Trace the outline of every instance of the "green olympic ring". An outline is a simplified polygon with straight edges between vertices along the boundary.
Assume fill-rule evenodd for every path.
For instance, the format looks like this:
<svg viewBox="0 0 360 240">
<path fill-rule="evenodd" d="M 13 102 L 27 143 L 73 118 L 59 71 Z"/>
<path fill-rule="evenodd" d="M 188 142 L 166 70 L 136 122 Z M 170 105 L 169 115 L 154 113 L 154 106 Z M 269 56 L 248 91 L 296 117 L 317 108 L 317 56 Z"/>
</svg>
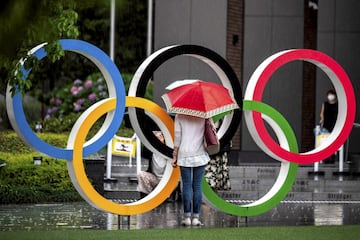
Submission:
<svg viewBox="0 0 360 240">
<path fill-rule="evenodd" d="M 253 216 L 261 214 L 272 209 L 283 200 L 291 189 L 296 179 L 298 164 L 302 158 L 305 163 L 313 162 L 312 154 L 317 155 L 317 150 L 306 155 L 298 153 L 298 146 L 295 135 L 290 125 L 282 115 L 270 106 L 261 102 L 241 99 L 241 91 L 237 91 L 237 100 L 242 103 L 245 119 L 253 119 L 251 123 L 247 122 L 249 131 L 260 148 L 271 157 L 276 157 L 281 163 L 279 174 L 272 188 L 262 197 L 249 204 L 243 205 L 235 205 L 223 199 L 212 190 L 204 178 L 202 184 L 204 197 L 213 207 L 231 215 L 244 216 Z M 322 148 L 320 157 L 330 153 L 345 141 L 351 129 L 355 114 L 355 99 L 351 83 L 346 74 L 338 64 L 322 54 L 308 50 L 292 50 L 275 54 L 263 63 L 259 69 L 265 71 L 261 75 L 256 71 L 251 79 L 261 77 L 247 87 L 245 98 L 249 99 L 261 100 L 262 92 L 267 80 L 272 73 L 285 62 L 299 59 L 314 62 L 326 72 L 334 84 L 338 93 L 340 91 L 339 104 L 342 100 L 344 114 L 339 114 L 339 127 L 336 134 L 331 138 L 336 142 Z M 103 102 L 111 102 L 111 109 L 116 111 L 108 113 L 101 132 L 82 149 L 83 154 L 77 158 L 82 160 L 82 155 L 86 156 L 103 147 L 114 134 L 120 125 L 123 116 L 125 105 L 125 95 L 122 81 L 114 81 L 122 77 L 112 61 L 100 50 L 85 42 L 77 40 L 59 40 L 65 50 L 74 51 L 83 55 L 93 61 L 104 75 L 109 87 L 111 99 Z M 150 105 L 141 98 L 147 85 L 147 81 L 159 65 L 171 58 L 180 55 L 188 55 L 199 59 L 208 64 L 215 72 L 224 85 L 232 89 L 233 85 L 239 87 L 235 74 L 225 60 L 211 51 L 200 46 L 186 45 L 180 45 L 161 49 L 151 55 L 139 68 L 134 77 L 128 95 L 138 96 L 133 101 L 140 105 L 141 109 L 146 110 Z M 16 132 L 29 144 L 39 151 L 68 160 L 69 165 L 74 154 L 78 152 L 82 146 L 72 149 L 71 143 L 67 149 L 57 149 L 44 142 L 34 134 L 26 121 L 22 108 L 21 95 L 15 95 L 13 99 L 8 92 L 6 102 L 11 122 Z M 165 179 L 158 185 L 164 189 L 154 191 L 153 196 L 160 196 L 141 200 L 135 204 L 129 204 L 124 211 L 131 215 L 144 212 L 159 205 L 176 186 L 168 183 L 178 181 L 179 176 L 178 171 L 171 170 L 171 174 L 168 170 L 169 180 Z M 257 123 L 261 119 L 257 113 L 254 119 L 253 111 L 260 113 L 262 118 L 273 128 L 282 149 L 271 141 L 270 147 L 264 147 L 270 137 L 259 135 L 257 127 L 265 128 Z M 130 120 L 134 126 L 135 131 L 145 145 L 150 149 L 169 157 L 165 150 L 161 151 L 151 144 L 146 138 L 146 134 L 153 135 L 151 131 L 143 132 L 136 117 L 132 122 L 130 113 Z M 220 135 L 230 139 L 240 120 L 240 112 L 237 112 L 236 118 L 231 117 L 224 121 L 222 127 L 227 128 Z M 41 60 L 46 54 L 41 44 L 29 52 Z M 75 124 L 69 142 L 75 141 L 75 134 L 81 125 Z M 152 116 L 149 110 L 150 119 L 155 117 L 155 122 L 162 121 L 156 114 Z M 82 121 L 90 115 L 89 111 L 81 117 Z M 76 170 L 82 170 L 83 166 L 76 165 Z M 101 198 L 102 206 L 109 203 Z M 73 181 L 75 186 L 80 186 L 76 179 Z M 96 206 L 98 200 L 92 201 L 88 201 Z M 89 183 L 89 192 L 94 192 Z M 148 204 L 148 208 L 144 209 L 144 203 Z M 87 183 L 86 175 L 82 179 Z M 101 108 L 99 103 L 94 108 Z M 154 112 L 161 113 L 161 108 Z M 115 210 L 111 206 L 110 212 Z M 124 213 L 120 209 L 117 213 Z M 169 123 L 165 126 L 169 129 Z M 269 66 L 269 61 L 273 64 Z M 126 99 L 131 100 L 131 96 Z"/>
<path fill-rule="evenodd" d="M 252 203 L 245 205 L 238 205 L 227 202 L 211 189 L 211 188 L 204 177 L 203 179 L 202 185 L 204 198 L 215 208 L 229 214 L 239 216 L 253 216 L 261 214 L 270 210 L 280 203 L 291 189 L 296 179 L 298 164 L 293 163 L 286 161 L 282 161 L 279 175 L 271 190 L 268 192 L 261 198 Z M 286 141 L 290 152 L 298 153 L 298 144 L 294 133 L 290 125 L 284 117 L 280 113 L 270 106 L 265 103 L 247 100 L 243 100 L 243 111 L 257 111 L 272 119 L 267 119 L 268 123 L 272 126 L 277 135 L 282 132 L 284 136 L 278 136 L 281 145 Z M 276 127 L 279 127 L 278 131 L 275 130 Z"/>
</svg>

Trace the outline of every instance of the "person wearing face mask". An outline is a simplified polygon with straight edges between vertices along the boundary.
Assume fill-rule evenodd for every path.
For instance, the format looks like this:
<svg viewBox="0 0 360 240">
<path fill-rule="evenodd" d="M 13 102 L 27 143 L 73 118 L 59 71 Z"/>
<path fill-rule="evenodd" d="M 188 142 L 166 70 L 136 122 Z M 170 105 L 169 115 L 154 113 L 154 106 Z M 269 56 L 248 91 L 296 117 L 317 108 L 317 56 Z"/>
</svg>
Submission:
<svg viewBox="0 0 360 240">
<path fill-rule="evenodd" d="M 332 132 L 336 122 L 338 113 L 338 103 L 336 93 L 333 89 L 327 91 L 326 95 L 327 97 L 327 101 L 323 102 L 321 109 L 320 118 L 320 123 L 322 131 L 323 132 L 327 133 L 331 133 Z M 334 163 L 335 161 L 335 155 L 333 155 L 326 159 L 325 158 L 325 163 Z"/>
<path fill-rule="evenodd" d="M 322 104 L 320 116 L 320 123 L 321 127 L 331 133 L 335 125 L 338 113 L 338 105 L 336 93 L 333 89 L 327 91 L 326 95 L 327 97 L 327 101 L 326 101 Z"/>
</svg>

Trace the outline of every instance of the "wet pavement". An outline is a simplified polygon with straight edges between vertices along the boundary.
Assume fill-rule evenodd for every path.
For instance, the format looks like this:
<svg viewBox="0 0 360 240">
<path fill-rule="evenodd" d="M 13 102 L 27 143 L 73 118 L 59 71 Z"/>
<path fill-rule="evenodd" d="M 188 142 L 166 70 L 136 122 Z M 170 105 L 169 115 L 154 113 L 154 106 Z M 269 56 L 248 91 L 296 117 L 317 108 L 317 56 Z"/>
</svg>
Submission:
<svg viewBox="0 0 360 240">
<path fill-rule="evenodd" d="M 282 202 L 270 211 L 254 217 L 237 217 L 213 209 L 204 202 L 202 209 L 201 219 L 205 227 L 235 227 L 258 226 L 286 226 L 309 225 L 347 225 L 360 224 L 360 195 L 359 176 L 335 174 L 337 166 L 322 166 L 323 174 L 319 176 L 313 176 L 311 167 L 299 167 L 298 175 L 292 190 Z M 165 202 L 158 207 L 147 213 L 129 217 L 109 214 L 96 209 L 85 202 L 45 204 L 0 205 L 0 231 L 19 230 L 44 230 L 77 228 L 88 229 L 106 229 L 110 230 L 125 229 L 170 228 L 180 228 L 182 210 L 181 203 L 177 202 Z M 218 192 L 221 197 L 235 204 L 244 204 L 256 200 L 271 188 L 279 172 L 279 165 L 253 166 L 230 166 L 231 190 Z M 136 187 L 136 183 L 125 183 L 129 192 Z"/>
<path fill-rule="evenodd" d="M 129 217 L 127 216 L 119 216 L 102 212 L 92 207 L 85 202 L 78 202 L 76 203 L 50 204 L 0 205 L 0 231 L 23 230 L 43 230 L 66 229 L 105 229 L 109 230 L 126 229 L 171 228 L 179 228 L 181 219 L 181 204 L 178 202 L 171 203 L 167 202 L 155 209 L 147 213 Z M 347 225 L 360 224 L 360 203 L 282 203 L 268 212 L 258 216 L 252 217 L 242 217 L 232 216 L 215 210 L 204 204 L 202 207 L 202 221 L 205 227 L 235 227 L 258 226 L 286 226 L 309 225 Z"/>
</svg>

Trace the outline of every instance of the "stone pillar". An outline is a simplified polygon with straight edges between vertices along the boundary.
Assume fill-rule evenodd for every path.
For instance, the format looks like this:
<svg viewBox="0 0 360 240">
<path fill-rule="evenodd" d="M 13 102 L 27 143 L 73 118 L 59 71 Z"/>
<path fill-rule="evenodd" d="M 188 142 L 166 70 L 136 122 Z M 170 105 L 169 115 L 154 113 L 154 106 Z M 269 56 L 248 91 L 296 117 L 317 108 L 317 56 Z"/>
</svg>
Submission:
<svg viewBox="0 0 360 240">
<path fill-rule="evenodd" d="M 304 61 L 303 66 L 303 84 L 302 95 L 303 93 L 302 102 L 302 111 L 301 144 L 301 151 L 303 152 L 308 151 L 314 148 L 314 137 L 312 129 L 314 128 L 315 121 L 316 97 L 316 69 L 315 65 Z M 304 49 L 317 49 L 317 27 L 318 5 L 318 0 L 304 0 Z"/>
<path fill-rule="evenodd" d="M 227 11 L 227 37 L 226 58 L 229 63 L 234 70 L 240 82 L 240 84 L 243 88 L 242 74 L 243 76 L 243 44 L 244 38 L 243 34 L 244 30 L 244 0 L 228 0 Z M 237 131 L 232 140 L 232 150 L 240 150 L 240 125 Z"/>
</svg>

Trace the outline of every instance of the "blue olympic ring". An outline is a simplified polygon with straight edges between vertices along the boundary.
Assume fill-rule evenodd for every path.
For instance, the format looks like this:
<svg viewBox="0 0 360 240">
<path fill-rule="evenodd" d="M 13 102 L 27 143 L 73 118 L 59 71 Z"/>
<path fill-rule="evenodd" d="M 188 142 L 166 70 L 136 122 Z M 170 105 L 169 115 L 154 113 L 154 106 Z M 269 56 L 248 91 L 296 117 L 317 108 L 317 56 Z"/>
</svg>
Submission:
<svg viewBox="0 0 360 240">
<path fill-rule="evenodd" d="M 83 156 L 87 156 L 97 152 L 111 140 L 119 128 L 124 116 L 125 108 L 125 101 L 126 95 L 122 77 L 117 67 L 111 59 L 101 50 L 95 46 L 85 41 L 65 39 L 59 41 L 64 51 L 72 51 L 80 54 L 91 60 L 101 71 L 107 83 L 109 91 L 109 98 L 116 98 L 116 106 L 113 112 L 108 113 L 103 126 L 96 135 L 91 139 L 84 148 Z M 17 128 L 16 131 L 24 141 L 28 143 L 35 149 L 43 153 L 56 158 L 71 160 L 73 155 L 73 149 L 64 149 L 53 146 L 45 142 L 34 133 L 27 121 L 24 113 L 22 101 L 22 93 L 20 92 L 13 96 L 11 100 L 7 101 L 7 108 L 10 121 L 16 121 L 11 125 Z M 43 44 L 39 48 L 35 48 L 31 54 L 35 56 L 39 61 L 47 55 Z M 23 81 L 25 81 L 31 69 L 26 70 L 22 64 Z M 7 94 L 7 98 L 11 96 L 11 94 Z M 105 127 L 105 123 L 109 123 L 109 125 Z M 10 91 L 8 86 L 8 92 Z"/>
<path fill-rule="evenodd" d="M 164 188 L 155 190 L 152 196 L 150 195 L 137 203 L 124 206 L 115 204 L 99 195 L 88 180 L 82 165 L 82 156 L 87 156 L 98 151 L 110 141 L 118 130 L 123 119 L 126 103 L 126 96 L 121 74 L 111 59 L 102 51 L 96 47 L 86 42 L 78 40 L 60 40 L 63 49 L 81 54 L 89 59 L 99 68 L 107 83 L 109 91 L 109 98 L 93 105 L 85 111 L 75 123 L 69 137 L 68 146 L 65 150 L 49 145 L 39 138 L 31 129 L 26 120 L 23 109 L 21 92 L 12 97 L 8 85 L 6 100 L 9 118 L 15 130 L 22 139 L 37 150 L 50 156 L 73 161 L 68 161 L 68 170 L 74 185 L 82 196 L 91 204 L 103 210 L 120 214 L 133 214 L 142 213 L 159 205 L 172 191 L 179 176 L 178 168 L 166 173 L 169 178 L 163 178 L 159 185 Z M 178 55 L 189 55 L 205 62 L 216 72 L 223 84 L 231 88 L 240 88 L 236 75 L 226 61 L 213 52 L 202 47 L 184 45 L 186 46 L 174 46 L 161 49 L 151 55 L 139 68 L 134 77 L 128 95 L 133 95 L 138 101 L 139 105 L 127 103 L 133 107 L 140 107 L 143 111 L 150 105 L 135 97 L 143 96 L 148 81 L 154 70 L 165 61 Z M 213 206 L 227 213 L 242 216 L 256 215 L 271 209 L 284 198 L 291 187 L 296 177 L 297 164 L 286 162 L 282 164 L 279 176 L 274 185 L 266 195 L 253 203 L 238 207 L 228 204 L 222 200 L 205 184 L 204 190 L 205 196 Z M 355 100 L 352 87 L 345 72 L 342 72 L 342 82 L 333 76 L 329 76 L 344 98 L 343 103 L 350 114 L 345 123 L 351 126 L 355 115 Z M 258 78 L 262 77 L 262 87 L 272 73 L 269 70 L 265 76 L 256 73 L 247 97 L 243 104 L 238 104 L 246 110 L 254 111 L 258 109 L 260 113 L 266 113 L 264 104 L 256 105 L 253 94 L 257 93 L 255 100 L 261 100 L 262 90 L 256 90 Z M 102 114 L 109 111 L 102 127 L 94 137 L 83 145 L 84 139 L 90 125 L 97 120 L 95 114 Z M 270 125 L 275 127 L 281 147 L 291 128 L 287 131 L 281 132 L 283 124 L 276 123 L 280 116 L 270 119 L 275 116 L 268 111 L 270 121 L 266 120 Z M 229 121 L 227 128 L 223 135 L 230 139 L 233 135 L 240 121 L 241 111 L 237 110 Z M 154 151 L 158 151 L 156 145 L 146 144 L 146 131 L 142 135 L 142 130 L 136 117 L 137 113 L 134 120 L 130 119 L 135 131 L 145 145 Z M 44 43 L 31 50 L 31 54 L 40 60 L 46 56 Z M 267 59 L 259 70 L 262 70 L 279 57 L 279 53 Z M 287 154 L 296 152 L 296 142 L 287 144 L 291 151 L 286 148 Z M 23 67 L 22 69 L 24 82 L 30 71 Z M 292 50 L 294 54 L 291 60 L 300 59 L 297 50 Z M 278 61 L 271 69 L 275 69 L 283 65 L 284 61 Z M 242 102 L 241 91 L 236 93 L 237 101 Z M 152 106 L 149 117 L 152 118 L 152 112 L 162 111 Z M 163 148 L 159 153 L 167 153 Z M 337 64 L 336 70 L 342 70 Z M 291 51 L 286 51 L 281 54 L 287 54 Z M 23 66 L 26 59 L 20 62 Z M 342 135 L 347 137 L 348 131 Z M 313 55 L 309 60 L 315 60 Z M 165 181 L 172 184 L 165 185 Z M 256 130 L 256 125 L 254 125 L 253 130 Z M 148 131 L 148 135 L 154 135 Z M 293 135 L 290 139 L 296 139 Z M 79 131 L 80 136 L 76 136 Z M 270 156 L 269 152 L 264 151 Z M 277 159 L 281 161 L 286 159 Z"/>
</svg>

